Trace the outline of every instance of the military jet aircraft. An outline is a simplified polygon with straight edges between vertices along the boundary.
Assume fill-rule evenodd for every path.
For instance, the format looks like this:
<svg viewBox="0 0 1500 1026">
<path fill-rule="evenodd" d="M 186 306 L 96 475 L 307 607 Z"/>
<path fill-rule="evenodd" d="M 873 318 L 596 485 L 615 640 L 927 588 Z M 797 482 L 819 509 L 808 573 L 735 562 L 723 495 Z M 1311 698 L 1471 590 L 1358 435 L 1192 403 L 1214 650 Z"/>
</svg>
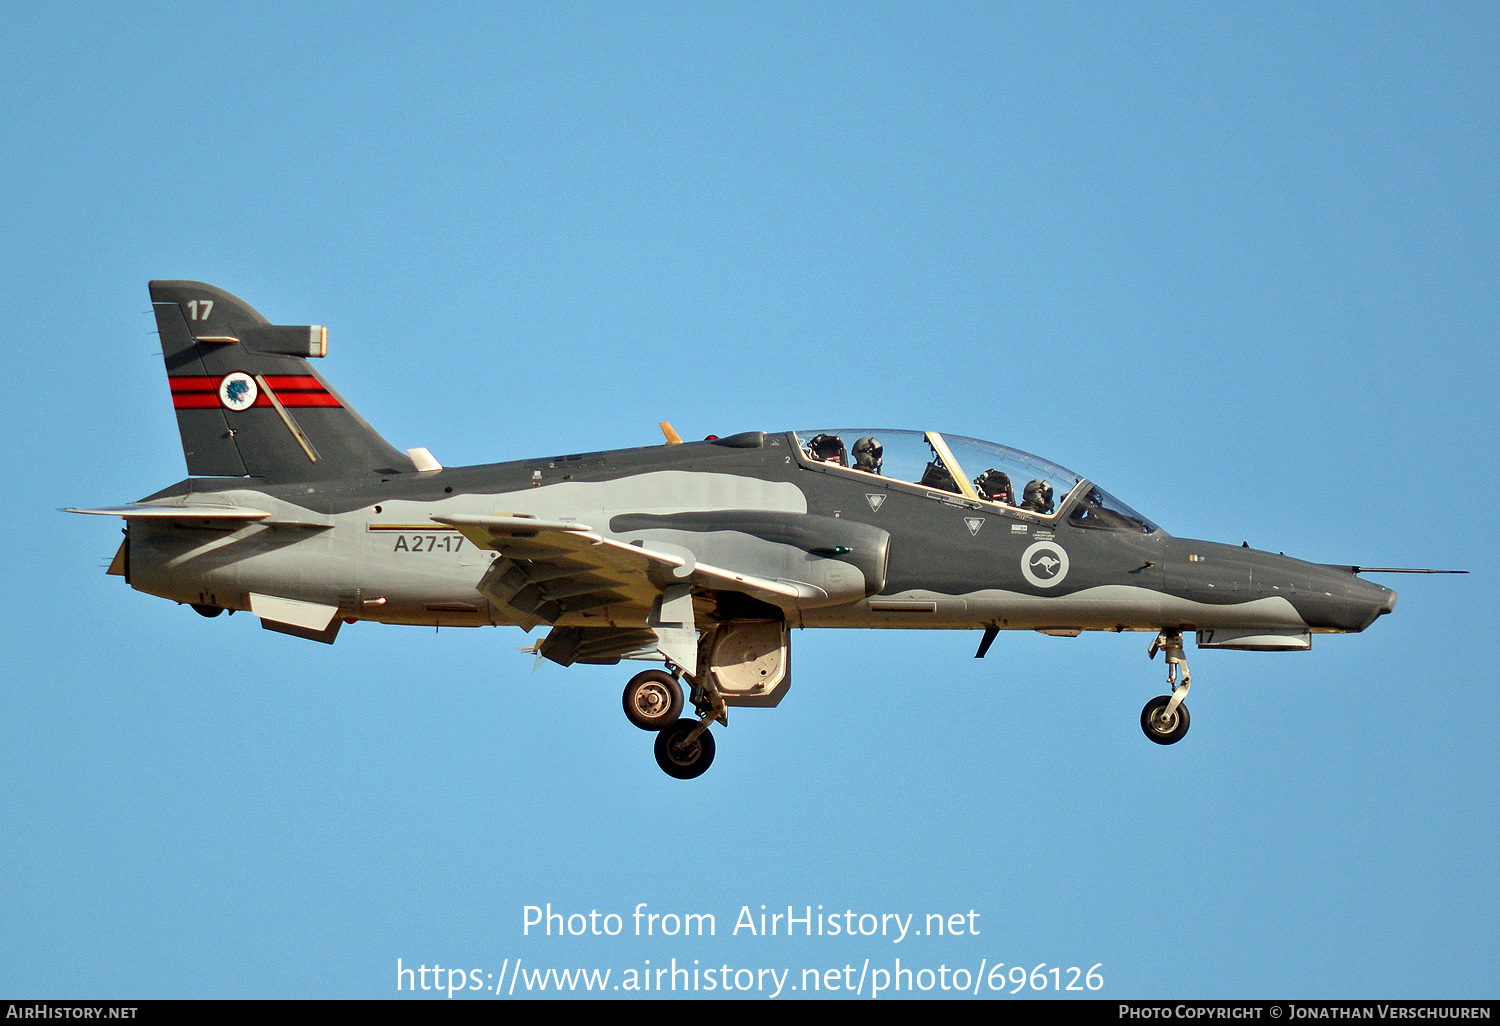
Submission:
<svg viewBox="0 0 1500 1026">
<path fill-rule="evenodd" d="M 1198 648 L 1306 650 L 1314 633 L 1359 633 L 1395 606 L 1395 592 L 1360 578 L 1361 567 L 1316 564 L 1243 547 L 1173 537 L 1094 483 L 1056 464 L 1002 445 L 943 433 L 849 428 L 743 433 L 686 443 L 664 422 L 665 445 L 448 469 L 424 449 L 396 450 L 307 362 L 328 352 L 325 327 L 275 325 L 233 295 L 201 282 L 153 281 L 150 290 L 189 477 L 130 505 L 71 511 L 124 517 L 125 537 L 109 569 L 139 591 L 188 604 L 205 616 L 248 609 L 266 628 L 327 644 L 355 621 L 432 626 L 512 625 L 548 631 L 528 651 L 559 663 L 661 662 L 628 680 L 622 702 L 632 724 L 656 734 L 655 758 L 666 773 L 685 780 L 703 774 L 715 756 L 712 722 L 727 725 L 729 706 L 775 707 L 790 689 L 792 627 L 982 630 L 981 658 L 1001 629 L 1075 636 L 1084 630 L 1147 632 L 1165 657 L 1170 693 L 1149 700 L 1140 717 L 1145 737 L 1165 746 L 1189 731 L 1184 633 L 1195 632 Z"/>
</svg>

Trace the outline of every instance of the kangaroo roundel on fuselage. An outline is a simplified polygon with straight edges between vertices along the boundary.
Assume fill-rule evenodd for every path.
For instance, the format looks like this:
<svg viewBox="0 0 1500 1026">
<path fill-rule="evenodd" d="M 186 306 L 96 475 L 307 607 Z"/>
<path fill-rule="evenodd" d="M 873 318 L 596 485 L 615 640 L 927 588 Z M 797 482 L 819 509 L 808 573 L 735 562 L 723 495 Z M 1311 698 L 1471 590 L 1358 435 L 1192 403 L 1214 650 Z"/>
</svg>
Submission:
<svg viewBox="0 0 1500 1026">
<path fill-rule="evenodd" d="M 1067 553 L 1060 545 L 1050 541 L 1039 541 L 1031 545 L 1023 552 L 1020 562 L 1021 571 L 1027 581 L 1038 588 L 1050 588 L 1062 582 L 1069 570 L 1069 558 Z"/>
</svg>

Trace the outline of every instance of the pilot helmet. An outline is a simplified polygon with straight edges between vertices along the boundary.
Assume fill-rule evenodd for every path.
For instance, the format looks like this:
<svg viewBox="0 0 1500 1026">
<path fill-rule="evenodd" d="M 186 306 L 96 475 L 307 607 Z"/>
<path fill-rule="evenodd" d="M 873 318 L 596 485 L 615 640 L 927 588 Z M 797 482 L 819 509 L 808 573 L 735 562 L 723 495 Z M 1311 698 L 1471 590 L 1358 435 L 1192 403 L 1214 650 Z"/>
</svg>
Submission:
<svg viewBox="0 0 1500 1026">
<path fill-rule="evenodd" d="M 1022 507 L 1029 510 L 1042 513 L 1051 513 L 1053 508 L 1053 488 L 1045 479 L 1035 479 L 1025 486 Z"/>
<path fill-rule="evenodd" d="M 852 449 L 855 468 L 869 473 L 878 474 L 881 470 L 883 459 L 883 446 L 876 438 L 869 436 L 858 438 Z"/>
<path fill-rule="evenodd" d="M 1012 484 L 1008 475 L 1005 472 L 992 468 L 987 470 L 974 481 L 976 490 L 982 499 L 1004 502 L 1010 504 L 1014 504 L 1014 496 Z"/>
<path fill-rule="evenodd" d="M 846 451 L 845 446 L 841 438 L 836 435 L 824 433 L 817 435 L 810 440 L 807 450 L 812 458 L 820 462 L 835 463 L 840 466 L 847 466 Z"/>
</svg>

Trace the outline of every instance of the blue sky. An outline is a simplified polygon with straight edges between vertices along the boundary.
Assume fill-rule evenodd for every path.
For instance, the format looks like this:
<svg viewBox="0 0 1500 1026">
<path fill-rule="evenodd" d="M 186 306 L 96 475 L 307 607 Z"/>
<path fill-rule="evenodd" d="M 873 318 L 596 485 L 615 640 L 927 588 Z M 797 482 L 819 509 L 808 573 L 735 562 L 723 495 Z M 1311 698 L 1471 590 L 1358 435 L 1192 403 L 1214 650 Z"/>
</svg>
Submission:
<svg viewBox="0 0 1500 1026">
<path fill-rule="evenodd" d="M 12 483 L 5 488 L 3 660 L 0 991 L 26 997 L 395 996 L 395 962 L 498 973 L 503 963 L 624 970 L 676 960 L 757 968 L 925 966 L 1102 966 L 1103 997 L 1495 997 L 1499 948 L 1494 621 L 1500 23 L 1487 5 L 709 5 L 250 6 L 14 5 L 1 12 L 0 316 L 14 371 L 0 398 Z M 1190 651 L 1193 733 L 1166 750 L 1140 736 L 1139 707 L 1165 685 L 1142 636 L 1004 635 L 976 662 L 977 636 L 912 632 L 797 632 L 792 692 L 778 710 L 735 712 L 707 777 L 671 782 L 618 710 L 626 667 L 533 667 L 519 629 L 440 632 L 358 624 L 329 648 L 262 631 L 249 615 L 208 621 L 103 576 L 119 524 L 55 510 L 138 499 L 185 474 L 145 291 L 149 278 L 199 278 L 240 295 L 276 322 L 330 326 L 325 374 L 396 446 L 426 446 L 447 466 L 654 443 L 664 418 L 686 437 L 837 424 L 935 428 L 1031 450 L 1094 479 L 1176 535 L 1240 542 L 1321 562 L 1469 568 L 1469 577 L 1395 577 L 1399 607 L 1362 636 L 1318 638 L 1306 655 Z M 979 912 L 979 936 L 887 940 L 732 936 L 736 913 L 764 905 L 884 914 Z M 713 912 L 714 939 L 523 937 L 522 908 L 547 903 L 567 912 Z"/>
</svg>

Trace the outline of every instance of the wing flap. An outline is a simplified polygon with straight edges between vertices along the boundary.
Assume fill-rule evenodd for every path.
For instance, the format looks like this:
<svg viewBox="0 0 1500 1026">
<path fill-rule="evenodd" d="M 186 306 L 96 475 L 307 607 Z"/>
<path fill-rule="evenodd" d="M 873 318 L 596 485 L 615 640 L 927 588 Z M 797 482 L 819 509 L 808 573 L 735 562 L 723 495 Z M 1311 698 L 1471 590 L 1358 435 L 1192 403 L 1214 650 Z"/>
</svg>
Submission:
<svg viewBox="0 0 1500 1026">
<path fill-rule="evenodd" d="M 648 628 L 610 628 L 554 627 L 548 635 L 533 648 L 536 653 L 561 665 L 566 666 L 577 663 L 611 665 L 623 659 L 658 659 L 658 639 L 655 631 Z"/>
</svg>

